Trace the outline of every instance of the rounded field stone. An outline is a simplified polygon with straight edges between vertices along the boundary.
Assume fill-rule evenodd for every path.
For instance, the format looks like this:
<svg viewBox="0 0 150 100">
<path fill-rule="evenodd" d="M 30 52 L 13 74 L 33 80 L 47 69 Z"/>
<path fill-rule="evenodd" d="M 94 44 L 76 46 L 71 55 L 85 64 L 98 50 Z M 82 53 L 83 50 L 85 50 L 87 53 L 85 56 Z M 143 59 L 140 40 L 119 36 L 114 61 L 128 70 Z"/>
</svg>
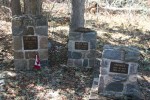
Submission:
<svg viewBox="0 0 150 100">
<path fill-rule="evenodd" d="M 102 67 L 108 67 L 109 63 L 109 61 L 104 59 L 102 59 L 101 66 Z"/>
<path fill-rule="evenodd" d="M 72 52 L 72 59 L 81 59 L 82 56 L 81 52 Z"/>
<path fill-rule="evenodd" d="M 74 61 L 74 66 L 77 67 L 81 67 L 82 65 L 82 60 L 78 60 L 78 59 Z"/>
<path fill-rule="evenodd" d="M 84 33 L 83 36 L 83 40 L 88 41 L 90 41 L 92 39 L 96 40 L 96 32 L 86 32 L 88 33 Z"/>
<path fill-rule="evenodd" d="M 112 80 L 119 81 L 127 81 L 128 77 L 127 75 L 116 75 L 112 77 L 114 79 Z"/>
<path fill-rule="evenodd" d="M 22 45 L 23 47 L 22 42 L 22 37 L 20 36 L 13 36 L 13 38 L 14 50 L 22 50 Z"/>
<path fill-rule="evenodd" d="M 81 38 L 81 33 L 79 32 L 71 32 L 69 35 L 69 40 L 80 40 Z"/>
<path fill-rule="evenodd" d="M 88 65 L 88 59 L 84 59 L 83 63 L 83 67 L 87 67 Z"/>
<path fill-rule="evenodd" d="M 106 86 L 106 91 L 111 91 L 118 92 L 122 92 L 123 90 L 124 85 L 120 82 L 113 82 L 111 83 Z"/>
<path fill-rule="evenodd" d="M 105 50 L 104 51 L 102 57 L 104 58 L 116 60 L 121 60 L 121 51 L 119 50 L 111 49 L 107 49 Z"/>
</svg>

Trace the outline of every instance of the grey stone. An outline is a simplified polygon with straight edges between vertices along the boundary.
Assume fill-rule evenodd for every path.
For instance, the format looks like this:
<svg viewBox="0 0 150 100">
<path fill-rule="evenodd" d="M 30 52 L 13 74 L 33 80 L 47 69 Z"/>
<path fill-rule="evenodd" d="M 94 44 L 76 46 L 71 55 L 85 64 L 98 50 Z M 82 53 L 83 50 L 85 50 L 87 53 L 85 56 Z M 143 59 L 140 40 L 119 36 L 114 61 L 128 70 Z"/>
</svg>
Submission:
<svg viewBox="0 0 150 100">
<path fill-rule="evenodd" d="M 103 75 L 107 75 L 108 73 L 107 69 L 103 68 L 101 68 L 101 73 L 99 74 Z"/>
<path fill-rule="evenodd" d="M 127 81 L 128 77 L 127 75 L 119 75 L 121 74 L 112 76 L 113 81 L 121 81 L 119 82 Z"/>
<path fill-rule="evenodd" d="M 69 39 L 68 45 L 68 49 L 69 51 L 73 51 L 75 47 L 75 45 L 74 41 L 70 40 Z"/>
<path fill-rule="evenodd" d="M 114 46 L 110 45 L 104 45 L 103 49 L 114 49 Z"/>
<path fill-rule="evenodd" d="M 96 39 L 94 40 L 90 40 L 90 49 L 96 49 Z"/>
<path fill-rule="evenodd" d="M 108 67 L 109 63 L 109 61 L 104 59 L 102 59 L 101 66 L 102 67 Z"/>
<path fill-rule="evenodd" d="M 121 51 L 117 49 L 108 49 L 104 50 L 102 57 L 104 58 L 116 60 L 121 60 Z"/>
<path fill-rule="evenodd" d="M 120 92 L 115 92 L 109 91 L 105 91 L 103 95 L 104 96 L 111 98 L 111 100 L 125 100 L 123 98 L 123 94 Z"/>
<path fill-rule="evenodd" d="M 23 24 L 21 19 L 12 19 L 12 27 L 19 27 L 23 25 L 21 24 Z"/>
<path fill-rule="evenodd" d="M 126 88 L 126 92 L 123 94 L 126 95 L 128 98 L 128 99 L 137 100 L 144 100 L 144 98 L 139 88 L 138 89 L 138 85 L 133 83 L 129 83 L 131 84 L 127 84 Z M 131 98 L 129 98 L 129 97 L 130 97 Z"/>
<path fill-rule="evenodd" d="M 48 36 L 48 26 L 40 26 L 35 28 L 35 33 L 38 35 L 44 36 Z"/>
<path fill-rule="evenodd" d="M 34 33 L 34 27 L 29 27 L 26 29 L 24 29 L 23 35 L 34 35 L 35 31 Z"/>
<path fill-rule="evenodd" d="M 138 64 L 134 63 L 131 63 L 130 66 L 130 70 L 129 74 L 132 75 L 133 74 L 137 74 Z"/>
<path fill-rule="evenodd" d="M 81 67 L 82 65 L 82 59 L 76 59 L 78 60 L 74 60 L 74 66 L 77 67 Z"/>
<path fill-rule="evenodd" d="M 106 86 L 106 91 L 121 92 L 123 91 L 123 89 L 124 85 L 120 82 L 113 82 L 109 84 Z"/>
<path fill-rule="evenodd" d="M 35 24 L 34 20 L 32 19 L 27 19 L 29 18 L 23 20 L 23 24 L 26 26 L 34 26 Z"/>
<path fill-rule="evenodd" d="M 93 77 L 98 78 L 99 78 L 99 70 L 95 71 L 94 72 Z"/>
<path fill-rule="evenodd" d="M 13 36 L 13 40 L 14 50 L 22 50 L 22 37 L 20 36 Z"/>
<path fill-rule="evenodd" d="M 67 53 L 68 58 L 72 58 L 72 55 L 71 57 L 72 53 L 73 52 L 69 51 Z"/>
<path fill-rule="evenodd" d="M 133 94 L 136 88 L 135 84 L 127 84 L 126 87 L 126 94 Z"/>
<path fill-rule="evenodd" d="M 48 24 L 48 22 L 46 18 L 44 17 L 36 19 L 36 26 L 47 26 Z"/>
<path fill-rule="evenodd" d="M 5 84 L 4 80 L 0 79 L 0 86 L 4 85 Z"/>
<path fill-rule="evenodd" d="M 125 61 L 129 61 L 136 62 L 140 60 L 140 53 L 139 52 L 131 51 L 127 51 L 125 55 Z"/>
<path fill-rule="evenodd" d="M 15 36 L 22 36 L 25 28 L 21 26 L 19 27 L 12 27 L 12 35 Z"/>
<path fill-rule="evenodd" d="M 14 59 L 24 59 L 24 55 L 22 51 L 16 52 L 15 50 L 14 53 Z"/>
<path fill-rule="evenodd" d="M 27 70 L 28 67 L 26 66 L 28 66 L 27 61 L 28 60 L 14 60 L 15 69 L 18 70 Z"/>
<path fill-rule="evenodd" d="M 86 32 L 88 33 L 83 33 L 83 40 L 86 41 L 90 41 L 91 39 L 96 40 L 96 32 Z"/>
<path fill-rule="evenodd" d="M 82 53 L 80 52 L 72 52 L 72 59 L 81 59 L 82 57 Z"/>
<path fill-rule="evenodd" d="M 38 54 L 38 51 L 25 51 L 25 58 L 28 59 L 35 59 L 37 54 Z"/>
<path fill-rule="evenodd" d="M 83 33 L 77 32 L 71 32 L 69 35 L 69 40 L 80 40 L 81 38 L 81 34 Z"/>
<path fill-rule="evenodd" d="M 84 59 L 83 62 L 83 67 L 88 67 L 88 59 Z"/>
<path fill-rule="evenodd" d="M 104 49 L 103 57 L 105 58 L 117 60 L 121 60 L 121 51 L 123 50 L 124 51 L 124 55 L 125 61 L 129 61 L 136 62 L 140 59 L 140 53 L 138 49 L 132 47 L 118 46 L 106 45 L 103 47 Z"/>
</svg>

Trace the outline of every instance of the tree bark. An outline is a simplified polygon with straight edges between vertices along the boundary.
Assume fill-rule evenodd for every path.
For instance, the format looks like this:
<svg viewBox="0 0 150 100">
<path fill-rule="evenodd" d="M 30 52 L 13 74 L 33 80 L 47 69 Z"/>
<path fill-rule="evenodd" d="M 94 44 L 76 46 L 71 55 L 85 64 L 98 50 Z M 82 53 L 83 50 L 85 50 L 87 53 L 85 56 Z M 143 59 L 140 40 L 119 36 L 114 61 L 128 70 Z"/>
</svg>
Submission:
<svg viewBox="0 0 150 100">
<path fill-rule="evenodd" d="M 40 0 L 24 0 L 24 13 L 26 14 L 39 15 L 41 14 L 42 6 L 42 1 Z"/>
<path fill-rule="evenodd" d="M 21 9 L 20 0 L 11 0 L 11 4 L 12 16 L 17 15 L 21 15 Z"/>
<path fill-rule="evenodd" d="M 76 29 L 80 27 L 84 27 L 84 18 L 85 4 L 85 0 L 71 0 L 72 7 L 71 18 L 70 27 L 70 31 L 74 31 Z"/>
</svg>

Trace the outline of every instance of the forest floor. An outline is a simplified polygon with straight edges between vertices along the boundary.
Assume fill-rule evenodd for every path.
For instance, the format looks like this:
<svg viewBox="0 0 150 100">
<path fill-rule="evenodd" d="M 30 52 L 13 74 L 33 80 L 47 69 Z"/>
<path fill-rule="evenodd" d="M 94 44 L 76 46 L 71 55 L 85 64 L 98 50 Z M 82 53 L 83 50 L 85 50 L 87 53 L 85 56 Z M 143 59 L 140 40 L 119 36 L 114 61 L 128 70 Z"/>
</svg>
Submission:
<svg viewBox="0 0 150 100">
<path fill-rule="evenodd" d="M 88 100 L 93 79 L 93 69 L 81 69 L 69 67 L 66 66 L 67 58 L 67 45 L 69 30 L 69 15 L 65 9 L 66 5 L 62 4 L 58 4 L 56 3 L 49 17 L 49 28 L 48 39 L 50 44 L 49 55 L 49 66 L 45 67 L 40 71 L 21 71 L 17 72 L 14 70 L 13 59 L 13 53 L 14 51 L 12 45 L 11 23 L 9 20 L 1 19 L 0 22 L 0 70 L 0 100 Z M 101 53 L 105 44 L 118 45 L 132 46 L 136 47 L 140 50 L 142 57 L 140 62 L 139 73 L 139 78 L 138 82 L 141 90 L 146 100 L 150 100 L 150 28 L 149 30 L 150 22 L 150 17 L 140 14 L 130 14 L 126 13 L 112 14 L 104 13 L 95 15 L 86 13 L 85 20 L 86 24 L 85 25 L 86 27 L 91 28 L 97 32 L 97 51 L 98 49 Z"/>
</svg>

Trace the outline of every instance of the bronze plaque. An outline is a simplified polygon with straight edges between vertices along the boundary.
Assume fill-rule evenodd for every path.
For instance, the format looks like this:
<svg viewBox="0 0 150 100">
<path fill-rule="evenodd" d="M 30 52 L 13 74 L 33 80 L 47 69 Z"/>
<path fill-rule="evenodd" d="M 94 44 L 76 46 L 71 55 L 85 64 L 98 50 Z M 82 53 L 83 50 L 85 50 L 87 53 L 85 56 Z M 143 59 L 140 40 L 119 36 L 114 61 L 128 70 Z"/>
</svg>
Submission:
<svg viewBox="0 0 150 100">
<path fill-rule="evenodd" d="M 124 63 L 112 62 L 111 61 L 110 68 L 110 72 L 111 72 L 119 73 L 128 74 L 128 67 L 129 65 Z"/>
<path fill-rule="evenodd" d="M 75 49 L 80 50 L 88 50 L 88 42 L 75 42 Z"/>
<path fill-rule="evenodd" d="M 29 50 L 38 49 L 38 43 L 37 36 L 23 36 L 24 50 Z"/>
</svg>

